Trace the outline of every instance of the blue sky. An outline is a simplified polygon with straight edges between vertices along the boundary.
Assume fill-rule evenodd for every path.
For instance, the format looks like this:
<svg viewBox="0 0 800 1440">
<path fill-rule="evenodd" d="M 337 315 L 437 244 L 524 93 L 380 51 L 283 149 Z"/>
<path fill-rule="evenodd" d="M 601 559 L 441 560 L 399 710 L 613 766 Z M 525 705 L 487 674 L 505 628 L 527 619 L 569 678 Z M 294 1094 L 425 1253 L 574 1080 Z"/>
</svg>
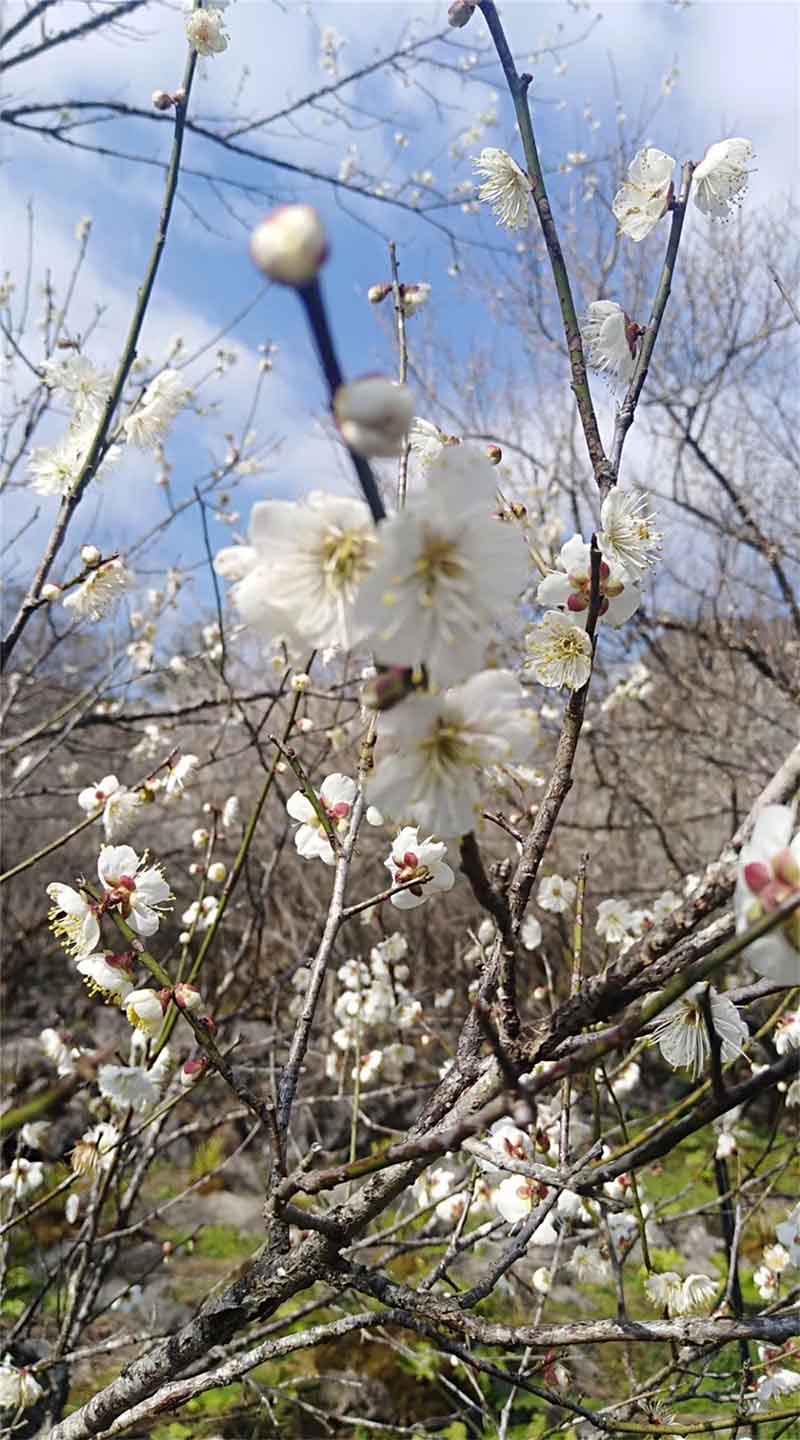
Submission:
<svg viewBox="0 0 800 1440">
<path fill-rule="evenodd" d="M 728 134 L 752 137 L 758 156 L 747 204 L 768 207 L 797 182 L 798 9 L 787 3 L 612 3 L 588 8 L 517 0 L 502 7 L 504 23 L 521 64 L 533 54 L 535 123 L 554 201 L 569 200 L 577 176 L 557 173 L 569 150 L 603 156 L 617 140 L 616 101 L 626 110 L 629 130 L 647 116 L 646 138 L 678 157 L 700 159 L 707 145 Z M 461 251 L 441 232 L 406 210 L 360 198 L 226 152 L 189 133 L 184 164 L 218 176 L 217 194 L 187 175 L 175 216 L 141 350 L 158 366 L 173 335 L 184 334 L 188 351 L 204 344 L 259 293 L 260 281 L 247 256 L 247 228 L 274 201 L 309 198 L 322 210 L 333 243 L 324 283 L 345 372 L 353 375 L 392 364 L 384 327 L 364 296 L 368 285 L 387 276 L 386 241 L 398 241 L 403 277 L 433 283 L 435 326 L 458 357 L 492 336 L 486 309 L 466 302 L 453 266 L 459 255 L 490 268 L 493 249 L 476 250 L 470 241 L 514 249 L 488 216 L 462 215 L 457 202 L 434 213 L 461 238 Z M 26 244 L 26 205 L 34 211 L 34 284 L 48 271 L 62 290 L 76 251 L 75 224 L 86 214 L 94 219 L 89 255 L 76 292 L 72 332 L 85 330 L 97 303 L 105 308 L 86 352 L 99 363 L 113 365 L 150 248 L 163 185 L 162 170 L 87 153 L 7 127 L 4 154 L 8 215 L 3 264 L 21 292 Z M 427 49 L 427 57 L 470 64 L 469 74 L 419 62 L 405 75 L 382 72 L 342 92 L 356 107 L 338 115 L 305 112 L 245 137 L 259 152 L 336 177 L 351 144 L 366 172 L 396 182 L 415 171 L 433 171 L 433 190 L 445 193 L 472 175 L 468 160 L 453 161 L 448 147 L 496 97 L 497 122 L 465 148 L 467 157 L 486 143 L 518 151 L 510 104 L 479 13 L 464 30 L 449 33 L 456 50 Z M 260 437 L 283 441 L 265 476 L 244 479 L 233 501 L 245 527 L 250 504 L 262 496 L 350 486 L 348 471 L 324 424 L 324 394 L 294 295 L 271 289 L 224 343 L 237 350 L 238 365 L 199 393 L 213 413 L 183 418 L 168 445 L 178 499 L 225 449 L 224 431 L 238 431 L 249 408 L 262 342 L 279 346 L 254 422 Z M 394 46 L 446 28 L 446 7 L 387 3 L 274 6 L 270 0 L 235 0 L 228 9 L 229 50 L 200 64 L 191 112 L 200 118 L 273 114 L 293 99 L 331 81 L 321 65 L 320 38 L 327 26 L 342 38 L 341 71 L 363 65 Z M 103 32 L 7 71 L 4 104 L 107 99 L 148 110 L 151 90 L 178 85 L 186 56 L 180 7 L 151 4 L 116 33 Z M 165 510 L 149 458 L 129 458 L 74 529 L 75 545 L 90 537 L 122 549 Z M 72 135 L 163 162 L 171 139 L 169 122 L 120 118 Z M 180 522 L 149 563 L 195 563 L 201 556 L 197 524 Z M 16 547 L 20 576 L 49 528 L 57 502 L 44 499 L 40 516 Z M 35 506 L 27 491 L 17 491 L 5 506 L 5 533 L 13 532 Z M 86 18 L 81 0 L 60 0 L 58 27 Z M 41 357 L 33 305 L 25 346 L 35 364 Z M 237 178 L 268 196 L 243 195 L 225 182 Z M 39 439 L 55 438 L 65 421 L 52 416 Z M 674 65 L 678 72 L 671 96 L 662 96 L 662 83 Z M 212 543 L 230 543 L 229 527 L 214 525 Z M 421 318 L 411 343 L 427 343 Z M 12 24 L 19 6 L 9 3 L 6 18 Z"/>
</svg>

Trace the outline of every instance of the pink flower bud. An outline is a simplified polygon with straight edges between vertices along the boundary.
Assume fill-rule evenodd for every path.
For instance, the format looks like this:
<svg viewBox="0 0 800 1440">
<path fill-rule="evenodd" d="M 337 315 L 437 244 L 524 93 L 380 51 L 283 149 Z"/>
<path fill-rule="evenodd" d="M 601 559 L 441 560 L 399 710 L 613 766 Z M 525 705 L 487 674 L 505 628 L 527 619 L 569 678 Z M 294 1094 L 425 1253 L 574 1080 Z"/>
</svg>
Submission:
<svg viewBox="0 0 800 1440">
<path fill-rule="evenodd" d="M 324 228 L 316 211 L 309 205 L 287 205 L 277 209 L 256 227 L 251 236 L 250 249 L 253 261 L 262 272 L 279 283 L 295 287 L 309 284 L 317 275 L 328 254 L 328 244 Z"/>
<path fill-rule="evenodd" d="M 772 874 L 770 868 L 765 862 L 755 861 L 744 866 L 744 879 L 748 887 L 754 894 L 758 894 L 769 885 L 772 879 Z"/>
<path fill-rule="evenodd" d="M 206 1057 L 200 1057 L 202 1058 L 190 1059 L 185 1062 L 180 1073 L 180 1080 L 183 1085 L 188 1086 L 194 1084 L 204 1075 L 208 1068 L 209 1063 Z"/>
<path fill-rule="evenodd" d="M 202 1006 L 203 1002 L 201 994 L 198 988 L 186 982 L 181 982 L 175 987 L 174 997 L 176 1004 L 182 1009 L 193 1012 L 199 1010 Z"/>
</svg>

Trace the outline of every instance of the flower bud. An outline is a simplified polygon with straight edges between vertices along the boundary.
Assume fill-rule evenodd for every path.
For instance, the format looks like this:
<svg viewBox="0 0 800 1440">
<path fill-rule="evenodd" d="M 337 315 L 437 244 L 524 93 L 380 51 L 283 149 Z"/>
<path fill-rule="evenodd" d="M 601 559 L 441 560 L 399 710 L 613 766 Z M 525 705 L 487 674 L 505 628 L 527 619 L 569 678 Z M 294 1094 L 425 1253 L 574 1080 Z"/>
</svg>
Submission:
<svg viewBox="0 0 800 1440">
<path fill-rule="evenodd" d="M 448 24 L 454 28 L 463 28 L 471 19 L 476 7 L 476 0 L 454 0 L 448 10 Z"/>
<path fill-rule="evenodd" d="M 368 289 L 367 298 L 371 304 L 377 304 L 382 303 L 391 292 L 392 288 L 391 284 L 382 283 L 373 285 Z"/>
<path fill-rule="evenodd" d="M 395 456 L 399 454 L 414 415 L 414 404 L 410 389 L 383 376 L 369 376 L 339 387 L 334 398 L 334 414 L 344 441 L 350 449 L 365 457 Z"/>
<path fill-rule="evenodd" d="M 328 246 L 325 231 L 317 212 L 309 205 L 287 205 L 274 210 L 252 233 L 250 247 L 252 259 L 261 271 L 277 282 L 291 286 L 303 286 L 309 284 L 317 275 L 328 254 Z"/>
<path fill-rule="evenodd" d="M 494 444 L 487 447 L 486 453 L 490 463 L 496 466 L 500 464 L 502 460 L 502 450 L 498 445 Z"/>
<path fill-rule="evenodd" d="M 293 692 L 301 694 L 307 692 L 311 684 L 310 676 L 304 672 L 297 672 L 292 677 L 290 681 L 290 687 Z"/>
<path fill-rule="evenodd" d="M 100 563 L 102 558 L 101 551 L 94 545 L 87 544 L 81 547 L 80 554 L 83 565 L 87 567 L 97 567 Z"/>
<path fill-rule="evenodd" d="M 186 90 L 184 87 L 180 87 L 173 92 L 172 97 L 173 102 L 176 106 L 185 104 L 187 96 Z"/>
<path fill-rule="evenodd" d="M 47 583 L 42 586 L 40 593 L 41 598 L 47 600 L 55 600 L 61 595 L 61 588 L 57 585 L 53 583 Z"/>
<path fill-rule="evenodd" d="M 412 670 L 397 666 L 392 666 L 383 670 L 366 684 L 362 693 L 363 703 L 369 708 L 380 711 L 391 709 L 415 689 Z"/>
<path fill-rule="evenodd" d="M 208 868 L 207 874 L 210 882 L 216 884 L 223 884 L 227 876 L 227 868 L 224 863 L 220 861 L 215 861 Z"/>
<path fill-rule="evenodd" d="M 200 1079 L 204 1075 L 208 1068 L 208 1060 L 204 1057 L 200 1058 L 190 1059 L 185 1062 L 181 1070 L 180 1077 L 181 1084 L 188 1086 L 193 1084 Z"/>
<path fill-rule="evenodd" d="M 160 111 L 165 111 L 171 108 L 174 103 L 173 96 L 163 90 L 157 89 L 152 92 L 151 101 L 153 107 Z"/>
<path fill-rule="evenodd" d="M 175 987 L 174 994 L 175 1003 L 181 1008 L 193 1012 L 199 1010 L 202 1006 L 203 1002 L 201 994 L 198 988 L 186 982 L 181 982 Z"/>
</svg>

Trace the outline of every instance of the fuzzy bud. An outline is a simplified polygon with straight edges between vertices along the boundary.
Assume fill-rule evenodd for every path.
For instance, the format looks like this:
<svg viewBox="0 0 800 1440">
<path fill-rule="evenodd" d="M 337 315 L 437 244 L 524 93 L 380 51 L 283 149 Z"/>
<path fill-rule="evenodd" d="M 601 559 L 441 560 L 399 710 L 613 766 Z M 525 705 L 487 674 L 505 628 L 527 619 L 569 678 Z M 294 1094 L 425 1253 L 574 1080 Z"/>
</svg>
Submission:
<svg viewBox="0 0 800 1440">
<path fill-rule="evenodd" d="M 454 28 L 463 28 L 470 21 L 476 7 L 476 0 L 454 0 L 448 10 L 448 24 Z"/>
<path fill-rule="evenodd" d="M 391 284 L 383 283 L 373 285 L 368 289 L 367 298 L 371 304 L 381 304 L 391 292 L 392 288 Z"/>
<path fill-rule="evenodd" d="M 160 111 L 165 111 L 169 109 L 173 106 L 174 102 L 173 96 L 163 90 L 157 89 L 152 92 L 151 101 L 153 107 Z"/>
<path fill-rule="evenodd" d="M 410 389 L 383 376 L 376 375 L 363 378 L 339 387 L 334 398 L 334 414 L 343 439 L 350 449 L 365 457 L 395 456 L 399 454 L 413 418 L 414 404 Z"/>
<path fill-rule="evenodd" d="M 321 220 L 313 207 L 306 205 L 287 205 L 277 209 L 256 227 L 251 236 L 250 248 L 253 261 L 262 272 L 279 283 L 295 287 L 308 285 L 317 275 L 328 254 L 327 238 Z"/>
</svg>

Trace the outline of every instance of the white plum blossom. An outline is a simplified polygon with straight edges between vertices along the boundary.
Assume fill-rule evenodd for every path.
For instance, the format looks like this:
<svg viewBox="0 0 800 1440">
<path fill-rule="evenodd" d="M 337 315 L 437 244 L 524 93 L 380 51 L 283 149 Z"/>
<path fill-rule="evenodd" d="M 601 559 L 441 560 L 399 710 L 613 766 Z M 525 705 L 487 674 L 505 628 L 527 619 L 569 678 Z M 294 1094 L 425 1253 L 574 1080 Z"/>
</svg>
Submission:
<svg viewBox="0 0 800 1440">
<path fill-rule="evenodd" d="M 123 422 L 123 430 L 128 443 L 139 448 L 150 448 L 163 440 L 179 412 L 186 406 L 191 397 L 191 392 L 176 369 L 166 368 L 147 386 L 141 400 Z M 198 16 L 208 16 L 214 12 L 205 10 L 192 12 Z"/>
<path fill-rule="evenodd" d="M 541 924 L 533 914 L 525 916 L 520 932 L 520 938 L 525 949 L 530 950 L 536 950 L 542 943 L 542 931 Z"/>
<path fill-rule="evenodd" d="M 45 1391 L 26 1367 L 19 1368 L 10 1363 L 10 1356 L 5 1356 L 0 1364 L 0 1410 L 17 1411 L 32 1407 L 44 1396 Z"/>
<path fill-rule="evenodd" d="M 633 375 L 636 361 L 636 347 L 639 330 L 619 304 L 611 300 L 599 300 L 590 303 L 581 325 L 581 331 L 587 365 L 605 376 L 613 389 L 627 387 Z"/>
<path fill-rule="evenodd" d="M 431 286 L 428 282 L 405 283 L 401 288 L 401 307 L 405 316 L 409 318 L 427 305 L 430 299 L 431 291 Z"/>
<path fill-rule="evenodd" d="M 543 620 L 528 633 L 525 643 L 528 655 L 522 668 L 533 673 L 536 680 L 546 688 L 560 688 L 564 686 L 571 690 L 581 689 L 589 680 L 592 668 L 592 643 L 584 628 L 563 611 L 551 610 L 545 613 Z"/>
<path fill-rule="evenodd" d="M 100 927 L 94 904 L 73 888 L 64 884 L 53 882 L 45 888 L 53 904 L 49 912 L 50 928 L 68 954 L 78 958 L 91 954 L 97 946 L 100 936 Z"/>
<path fill-rule="evenodd" d="M 784 1246 L 778 1244 L 764 1247 L 762 1255 L 763 1262 L 774 1272 L 779 1275 L 791 1265 L 791 1258 Z"/>
<path fill-rule="evenodd" d="M 200 931 L 210 929 L 216 920 L 219 909 L 219 898 L 215 896 L 206 896 L 200 901 L 193 901 L 181 917 L 181 923 L 186 927 L 194 927 Z"/>
<path fill-rule="evenodd" d="M 507 1223 L 513 1225 L 526 1218 L 541 1201 L 543 1197 L 543 1188 L 540 1183 L 520 1175 L 509 1175 L 492 1191 L 492 1204 Z M 532 1234 L 529 1243 L 534 1246 L 546 1246 L 556 1244 L 558 1237 L 558 1232 L 553 1222 L 552 1215 L 547 1215 Z"/>
<path fill-rule="evenodd" d="M 325 864 L 332 865 L 335 861 L 334 849 L 322 821 L 312 803 L 302 791 L 296 791 L 289 798 L 286 804 L 287 811 L 292 818 L 301 822 L 294 836 L 296 850 L 305 859 L 321 859 Z M 317 794 L 318 801 L 336 835 L 344 836 L 347 832 L 357 791 L 356 781 L 339 773 L 333 773 L 324 780 Z"/>
<path fill-rule="evenodd" d="M 251 234 L 250 252 L 255 265 L 265 274 L 277 282 L 294 287 L 308 285 L 317 275 L 328 254 L 328 243 L 324 227 L 318 214 L 312 206 L 300 204 L 279 206 L 259 224 Z"/>
<path fill-rule="evenodd" d="M 219 7 L 194 8 L 185 18 L 186 37 L 190 46 L 200 55 L 208 57 L 221 53 L 227 49 L 229 42 L 229 37 L 224 29 L 224 15 Z"/>
<path fill-rule="evenodd" d="M 91 995 L 100 994 L 112 1004 L 121 1004 L 134 988 L 131 977 L 133 969 L 132 957 L 115 955 L 111 951 L 85 956 L 79 960 L 76 968 L 85 981 Z"/>
<path fill-rule="evenodd" d="M 671 1005 L 653 1022 L 651 1044 L 657 1044 L 664 1058 L 672 1067 L 689 1069 L 692 1079 L 697 1079 L 703 1070 L 711 1048 L 702 1003 L 703 981 L 691 987 L 678 1001 Z M 723 1064 L 738 1057 L 750 1035 L 747 1025 L 732 1002 L 709 987 L 710 1007 L 714 1028 L 721 1045 L 721 1060 Z"/>
<path fill-rule="evenodd" d="M 115 1126 L 104 1120 L 84 1133 L 71 1152 L 71 1167 L 75 1173 L 93 1175 L 100 1170 L 108 1170 L 115 1161 L 117 1147 L 121 1137 Z"/>
<path fill-rule="evenodd" d="M 554 913 L 565 913 L 574 903 L 577 892 L 576 884 L 571 880 L 563 878 L 557 873 L 543 879 L 540 883 L 537 895 L 537 902 L 541 909 Z"/>
<path fill-rule="evenodd" d="M 415 881 L 408 889 L 390 897 L 392 905 L 399 909 L 409 909 L 419 907 L 434 893 L 450 890 L 455 882 L 455 876 L 451 868 L 443 860 L 447 848 L 444 843 L 434 841 L 433 837 L 420 841 L 418 827 L 404 827 L 394 839 L 389 857 L 384 863 L 390 872 L 393 884 Z"/>
<path fill-rule="evenodd" d="M 800 1203 L 798 1203 L 790 1213 L 786 1220 L 776 1226 L 776 1233 L 778 1240 L 788 1253 L 793 1266 L 800 1267 Z"/>
<path fill-rule="evenodd" d="M 523 228 L 528 225 L 531 196 L 531 187 L 528 178 L 510 154 L 502 149 L 487 147 L 472 161 L 479 174 L 486 177 L 478 192 L 480 200 L 492 205 L 498 224 L 510 229 Z"/>
<path fill-rule="evenodd" d="M 561 547 L 557 560 L 558 568 L 541 580 L 537 592 L 538 603 L 550 607 L 563 606 L 571 622 L 585 627 L 589 617 L 591 593 L 591 547 L 577 533 Z M 599 568 L 599 603 L 598 620 L 605 619 L 616 629 L 631 617 L 641 603 L 641 591 L 619 562 L 602 559 Z"/>
<path fill-rule="evenodd" d="M 711 145 L 699 165 L 695 167 L 693 174 L 693 196 L 696 206 L 713 220 L 727 220 L 744 197 L 749 181 L 748 163 L 754 156 L 753 144 L 748 140 L 738 137 L 733 137 Z"/>
<path fill-rule="evenodd" d="M 427 466 L 439 457 L 444 447 L 456 443 L 455 437 L 448 436 L 434 424 L 420 417 L 414 417 L 409 430 L 408 441 L 410 451 L 422 466 Z"/>
<path fill-rule="evenodd" d="M 25 1123 L 20 1130 L 20 1139 L 23 1144 L 33 1149 L 40 1149 L 44 1148 L 52 1121 L 34 1121 Z"/>
<path fill-rule="evenodd" d="M 80 419 L 89 418 L 96 420 L 100 418 L 110 391 L 111 378 L 108 372 L 97 370 L 85 356 L 75 354 L 58 360 L 49 359 L 42 365 L 42 377 L 48 388 L 62 391 L 69 396 L 76 417 Z"/>
<path fill-rule="evenodd" d="M 637 242 L 646 237 L 666 212 L 670 201 L 675 160 L 667 154 L 654 147 L 648 147 L 638 152 L 628 168 L 628 178 L 615 195 L 612 208 L 621 232 Z"/>
<path fill-rule="evenodd" d="M 666 1308 L 669 1316 L 680 1316 L 702 1307 L 715 1295 L 719 1287 L 715 1281 L 704 1275 L 692 1274 L 684 1280 L 675 1272 L 670 1271 L 663 1273 L 650 1275 L 644 1286 L 646 1294 L 654 1306 Z"/>
<path fill-rule="evenodd" d="M 608 562 L 618 564 L 635 581 L 641 578 L 640 574 L 653 564 L 660 552 L 664 536 L 654 526 L 655 515 L 649 511 L 647 497 L 634 492 L 624 491 L 615 485 L 601 505 L 601 529 L 597 535 L 598 546 Z"/>
<path fill-rule="evenodd" d="M 165 799 L 169 800 L 181 794 L 193 776 L 200 763 L 199 757 L 191 753 L 183 753 L 175 761 L 170 763 L 167 774 L 162 785 L 162 792 Z"/>
<path fill-rule="evenodd" d="M 81 1052 L 79 1048 L 71 1046 L 67 1043 L 70 1037 L 65 1037 L 50 1026 L 41 1031 L 38 1038 L 39 1044 L 46 1058 L 56 1066 L 59 1078 L 74 1073 L 75 1062 L 80 1056 Z"/>
<path fill-rule="evenodd" d="M 116 791 L 119 785 L 118 777 L 110 773 L 97 782 L 91 784 L 80 792 L 78 796 L 78 805 L 85 813 L 89 814 L 102 808 L 111 794 Z"/>
<path fill-rule="evenodd" d="M 413 506 L 380 523 L 374 568 L 362 583 L 355 609 L 357 623 L 383 663 L 426 669 L 431 682 L 442 687 L 463 680 L 480 668 L 485 652 L 487 627 L 507 613 L 524 584 L 529 562 L 519 532 L 491 515 L 497 504 L 494 470 L 485 455 L 470 446 L 447 447 L 427 467 L 427 488 Z"/>
<path fill-rule="evenodd" d="M 149 1073 L 137 1066 L 124 1066 L 107 1064 L 99 1066 L 98 1075 L 98 1084 L 101 1095 L 108 1100 L 115 1109 L 124 1110 L 131 1108 L 137 1113 L 143 1114 L 153 1107 L 160 1098 L 159 1086 Z"/>
<path fill-rule="evenodd" d="M 270 636 L 284 635 L 294 649 L 304 640 L 310 646 L 340 645 L 347 650 L 361 638 L 352 616 L 358 589 L 374 562 L 376 539 L 369 509 L 362 501 L 316 491 L 303 502 L 263 501 L 253 507 L 250 523 L 250 546 L 224 550 L 215 557 L 215 569 L 227 578 L 236 579 L 231 599 L 245 622 L 260 633 Z"/>
<path fill-rule="evenodd" d="M 487 1172 L 497 1172 L 504 1169 L 503 1160 L 508 1159 L 515 1161 L 529 1161 L 533 1159 L 534 1149 L 530 1136 L 524 1131 L 508 1116 L 493 1122 L 485 1143 L 497 1156 L 497 1163 L 481 1157 L 478 1161 L 481 1169 Z"/>
<path fill-rule="evenodd" d="M 657 897 L 652 906 L 652 915 L 654 924 L 660 925 L 675 911 L 680 908 L 682 901 L 672 890 L 667 890 Z"/>
<path fill-rule="evenodd" d="M 44 1172 L 42 1162 L 34 1161 L 18 1156 L 12 1162 L 7 1172 L 0 1177 L 0 1192 L 10 1192 L 19 1202 L 34 1193 L 44 1185 Z"/>
<path fill-rule="evenodd" d="M 631 911 L 629 903 L 625 900 L 607 899 L 599 904 L 597 910 L 596 933 L 608 944 L 619 944 L 626 938 L 631 922 Z"/>
<path fill-rule="evenodd" d="M 115 775 L 107 775 L 94 784 L 83 789 L 78 796 L 78 804 L 85 813 L 90 814 L 102 808 L 103 812 L 103 822 L 106 838 L 110 840 L 118 837 L 129 825 L 141 803 L 139 795 L 122 786 Z"/>
<path fill-rule="evenodd" d="M 606 1283 L 610 1277 L 610 1266 L 608 1261 L 604 1259 L 596 1247 L 584 1245 L 578 1245 L 573 1252 L 568 1264 L 579 1284 L 592 1284 L 601 1285 Z"/>
<path fill-rule="evenodd" d="M 97 621 L 105 615 L 110 607 L 131 585 L 134 577 L 119 557 L 115 557 L 94 568 L 83 581 L 63 596 L 62 603 L 64 608 L 73 611 L 76 618 Z"/>
<path fill-rule="evenodd" d="M 375 769 L 368 781 L 370 798 L 392 816 L 411 819 L 422 828 L 448 839 L 464 834 L 474 826 L 480 805 L 480 778 L 488 766 L 510 760 L 527 760 L 535 740 L 531 712 L 527 711 L 524 693 L 511 671 L 482 671 L 460 686 L 438 694 L 414 694 L 382 716 L 379 751 Z"/>
<path fill-rule="evenodd" d="M 61 496 L 70 492 L 82 471 L 96 436 L 96 421 L 90 420 L 76 422 L 53 447 L 34 447 L 28 467 L 31 477 L 31 487 L 36 493 L 46 496 Z M 102 479 L 119 456 L 119 446 L 111 446 L 95 472 L 95 478 Z"/>
<path fill-rule="evenodd" d="M 125 1013 L 130 1024 L 147 1036 L 154 1037 L 159 1033 L 168 1002 L 167 997 L 161 993 L 149 988 L 132 991 L 126 998 L 124 1003 Z"/>
<path fill-rule="evenodd" d="M 759 813 L 751 839 L 742 849 L 739 861 L 735 899 L 737 931 L 741 933 L 786 902 L 800 894 L 800 830 L 792 837 L 794 818 L 792 808 L 784 805 L 767 805 Z M 744 953 L 757 974 L 787 985 L 800 985 L 800 907 L 782 924 L 749 945 Z"/>
<path fill-rule="evenodd" d="M 334 415 L 342 437 L 349 448 L 358 454 L 367 457 L 390 457 L 400 454 L 413 418 L 414 408 L 413 395 L 408 387 L 382 375 L 366 376 L 339 387 L 334 397 Z"/>
<path fill-rule="evenodd" d="M 101 848 L 98 863 L 98 875 L 106 893 L 106 903 L 113 903 L 134 930 L 141 935 L 148 936 L 157 932 L 162 917 L 161 913 L 173 897 L 159 865 L 146 865 L 146 855 L 140 858 L 130 846 L 105 845 Z"/>
<path fill-rule="evenodd" d="M 773 1035 L 776 1051 L 783 1056 L 793 1050 L 800 1049 L 800 1012 L 795 1011 L 784 1014 L 776 1025 Z"/>
</svg>

